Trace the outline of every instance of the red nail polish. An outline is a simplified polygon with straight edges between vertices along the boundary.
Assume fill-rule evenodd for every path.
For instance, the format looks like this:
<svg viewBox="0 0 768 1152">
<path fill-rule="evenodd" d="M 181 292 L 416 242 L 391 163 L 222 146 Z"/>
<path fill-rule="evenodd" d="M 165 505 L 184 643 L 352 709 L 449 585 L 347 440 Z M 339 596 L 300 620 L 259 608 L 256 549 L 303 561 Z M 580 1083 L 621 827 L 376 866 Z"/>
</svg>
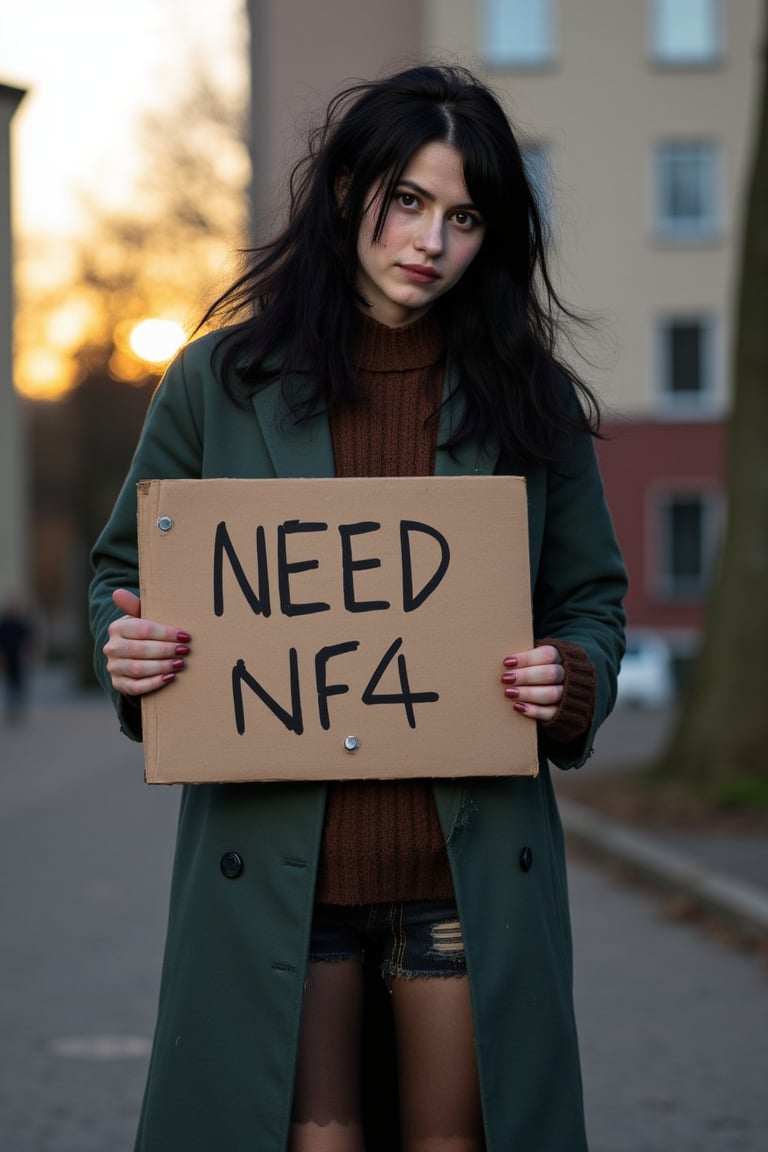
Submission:
<svg viewBox="0 0 768 1152">
<path fill-rule="evenodd" d="M 516 673 L 511 672 L 502 674 L 501 681 L 506 684 L 512 684 L 516 683 Z"/>
<path fill-rule="evenodd" d="M 519 697 L 519 689 L 515 688 L 505 688 L 505 695 L 509 698 L 515 699 Z"/>
<path fill-rule="evenodd" d="M 184 656 L 189 655 L 191 650 L 188 645 L 178 645 L 175 649 L 175 654 L 178 656 Z"/>
<path fill-rule="evenodd" d="M 175 673 L 169 673 L 165 674 L 161 677 L 161 681 L 164 685 L 175 679 Z"/>
<path fill-rule="evenodd" d="M 185 631 L 177 631 L 177 642 L 184 644 L 188 643 L 191 639 L 191 635 Z"/>
<path fill-rule="evenodd" d="M 503 663 L 505 667 L 512 668 L 517 667 L 518 663 L 517 657 L 511 656 L 504 659 Z"/>
<path fill-rule="evenodd" d="M 185 662 L 181 659 L 177 659 L 172 662 L 171 667 L 174 671 L 181 671 L 185 666 Z"/>
<path fill-rule="evenodd" d="M 512 706 L 515 710 L 522 714 L 526 714 L 527 710 L 525 704 L 520 703 L 516 703 Z"/>
</svg>

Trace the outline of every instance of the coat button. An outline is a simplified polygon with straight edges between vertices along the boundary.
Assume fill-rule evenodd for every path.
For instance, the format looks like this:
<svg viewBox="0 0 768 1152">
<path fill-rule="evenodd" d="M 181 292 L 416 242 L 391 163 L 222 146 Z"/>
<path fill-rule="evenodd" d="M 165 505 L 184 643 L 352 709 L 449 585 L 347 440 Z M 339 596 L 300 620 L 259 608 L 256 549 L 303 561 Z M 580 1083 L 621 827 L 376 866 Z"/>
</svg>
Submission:
<svg viewBox="0 0 768 1152">
<path fill-rule="evenodd" d="M 224 854 L 221 859 L 220 864 L 220 868 L 223 875 L 229 879 L 235 879 L 239 877 L 242 872 L 244 867 L 242 857 L 236 852 L 232 851 Z"/>
<path fill-rule="evenodd" d="M 531 869 L 533 857 L 532 850 L 526 845 L 521 851 L 519 859 L 519 864 L 522 871 L 526 873 Z"/>
</svg>

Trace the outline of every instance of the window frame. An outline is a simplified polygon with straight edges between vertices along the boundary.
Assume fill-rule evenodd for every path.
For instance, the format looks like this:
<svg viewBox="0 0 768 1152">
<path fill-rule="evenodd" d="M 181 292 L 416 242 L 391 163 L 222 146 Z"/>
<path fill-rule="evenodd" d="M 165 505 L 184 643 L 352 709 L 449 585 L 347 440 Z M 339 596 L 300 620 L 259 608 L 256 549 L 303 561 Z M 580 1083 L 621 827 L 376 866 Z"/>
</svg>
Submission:
<svg viewBox="0 0 768 1152">
<path fill-rule="evenodd" d="M 663 47 L 661 39 L 663 8 L 671 0 L 648 0 L 648 55 L 653 66 L 665 70 L 695 70 L 715 68 L 721 65 L 725 57 L 726 47 L 726 23 L 724 7 L 724 0 L 701 0 L 711 6 L 714 42 L 710 50 L 703 54 L 671 52 Z"/>
<path fill-rule="evenodd" d="M 710 137 L 661 138 L 653 144 L 653 231 L 657 240 L 665 244 L 679 244 L 686 245 L 705 244 L 721 239 L 723 231 L 723 206 L 725 202 L 723 174 L 724 166 L 722 145 L 717 139 Z M 709 199 L 709 211 L 697 218 L 693 217 L 684 218 L 672 216 L 666 213 L 672 157 L 676 151 L 678 155 L 686 151 L 698 150 L 701 155 L 709 158 L 709 186 L 703 189 L 703 198 Z"/>
<path fill-rule="evenodd" d="M 478 6 L 480 54 L 485 68 L 496 71 L 535 72 L 549 69 L 556 63 L 559 51 L 557 36 L 559 25 L 559 0 L 528 0 L 532 3 L 538 3 L 543 9 L 541 21 L 546 42 L 539 53 L 527 55 L 510 55 L 495 47 L 499 38 L 494 27 L 494 6 L 508 4 L 510 0 L 481 0 Z"/>
<path fill-rule="evenodd" d="M 721 360 L 722 340 L 719 320 L 714 312 L 706 310 L 686 311 L 668 310 L 656 316 L 654 328 L 655 352 L 655 393 L 658 407 L 665 418 L 690 420 L 698 417 L 704 419 L 719 415 L 722 404 L 721 388 L 722 374 Z M 701 388 L 697 391 L 677 391 L 672 388 L 673 357 L 672 352 L 672 334 L 674 329 L 686 325 L 698 325 L 701 331 Z"/>
<path fill-rule="evenodd" d="M 655 599 L 663 604 L 701 604 L 706 600 L 715 571 L 715 564 L 722 535 L 723 494 L 713 480 L 685 481 L 666 480 L 655 484 L 650 494 L 651 502 L 653 548 L 650 552 L 652 569 L 649 582 Z M 672 537 L 671 512 L 676 503 L 689 502 L 695 499 L 700 503 L 703 512 L 702 537 L 700 544 L 699 573 L 694 577 L 676 576 L 672 569 Z"/>
</svg>

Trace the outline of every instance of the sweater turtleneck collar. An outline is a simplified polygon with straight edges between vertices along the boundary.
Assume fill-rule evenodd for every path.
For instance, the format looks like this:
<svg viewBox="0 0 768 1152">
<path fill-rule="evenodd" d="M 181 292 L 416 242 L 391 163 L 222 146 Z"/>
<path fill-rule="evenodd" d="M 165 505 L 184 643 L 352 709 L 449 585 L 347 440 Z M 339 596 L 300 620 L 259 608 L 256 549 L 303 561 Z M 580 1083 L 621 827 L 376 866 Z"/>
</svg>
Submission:
<svg viewBox="0 0 768 1152">
<path fill-rule="evenodd" d="M 353 365 L 365 371 L 380 372 L 399 372 L 431 366 L 436 363 L 442 353 L 444 342 L 441 329 L 435 313 L 431 310 L 422 317 L 406 325 L 395 328 L 387 327 L 361 312 L 352 354 Z"/>
</svg>

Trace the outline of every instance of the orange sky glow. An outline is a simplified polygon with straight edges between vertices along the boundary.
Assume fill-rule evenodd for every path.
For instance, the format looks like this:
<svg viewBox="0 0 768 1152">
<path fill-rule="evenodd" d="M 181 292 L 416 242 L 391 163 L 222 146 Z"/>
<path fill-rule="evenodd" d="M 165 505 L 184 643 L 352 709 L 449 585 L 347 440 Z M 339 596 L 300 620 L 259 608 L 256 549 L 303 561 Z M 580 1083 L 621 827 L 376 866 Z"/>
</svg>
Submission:
<svg viewBox="0 0 768 1152">
<path fill-rule="evenodd" d="M 206 63 L 216 60 L 215 76 L 236 91 L 245 84 L 245 0 L 217 0 L 216 5 L 191 5 L 185 0 L 67 0 L 24 0 L 24 4 L 0 4 L 0 81 L 28 90 L 12 121 L 12 201 L 17 260 L 17 288 L 22 269 L 42 282 L 61 280 L 73 239 L 88 230 L 88 218 L 83 193 L 99 206 L 119 208 L 130 203 L 133 184 L 142 167 L 136 141 L 142 117 L 172 109 L 183 94 L 185 70 L 197 50 Z M 55 398 L 72 385 L 70 354 L 89 322 L 83 302 L 73 298 L 52 312 L 42 333 L 25 345 L 14 369 L 19 392 L 41 398 Z"/>
</svg>

